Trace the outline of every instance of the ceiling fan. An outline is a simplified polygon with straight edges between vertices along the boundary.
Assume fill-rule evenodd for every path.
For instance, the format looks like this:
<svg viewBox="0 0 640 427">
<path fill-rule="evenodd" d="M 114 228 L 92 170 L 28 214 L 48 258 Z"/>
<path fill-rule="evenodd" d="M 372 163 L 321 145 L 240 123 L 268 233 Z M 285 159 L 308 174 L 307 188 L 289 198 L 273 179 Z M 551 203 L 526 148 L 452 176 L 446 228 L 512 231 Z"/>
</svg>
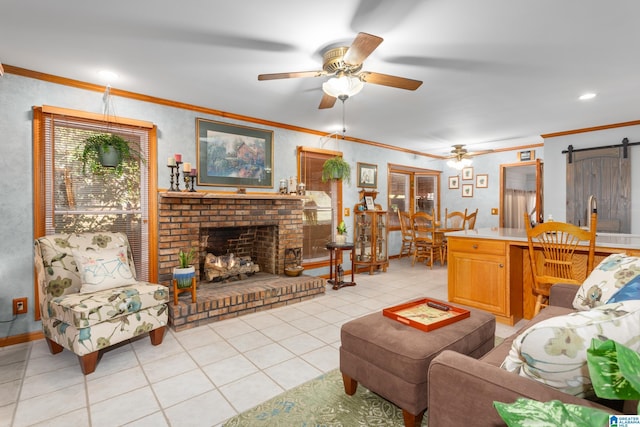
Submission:
<svg viewBox="0 0 640 427">
<path fill-rule="evenodd" d="M 324 52 L 322 70 L 265 74 L 258 75 L 258 80 L 266 80 L 307 77 L 333 76 L 330 80 L 323 84 L 324 95 L 319 105 L 319 109 L 332 108 L 338 98 L 343 101 L 361 90 L 364 83 L 369 83 L 409 90 L 415 90 L 421 85 L 422 81 L 368 71 L 362 71 L 363 62 L 378 46 L 383 40 L 382 38 L 368 33 L 360 32 L 349 47 L 344 46 L 332 48 Z M 346 86 L 336 88 L 335 84 L 343 84 Z"/>
<path fill-rule="evenodd" d="M 450 156 L 444 157 L 449 159 L 447 165 L 453 168 L 460 170 L 465 167 L 470 166 L 472 162 L 471 157 L 475 156 L 495 152 L 491 149 L 480 151 L 470 152 L 465 148 L 463 144 L 453 144 L 451 152 L 452 153 Z"/>
</svg>

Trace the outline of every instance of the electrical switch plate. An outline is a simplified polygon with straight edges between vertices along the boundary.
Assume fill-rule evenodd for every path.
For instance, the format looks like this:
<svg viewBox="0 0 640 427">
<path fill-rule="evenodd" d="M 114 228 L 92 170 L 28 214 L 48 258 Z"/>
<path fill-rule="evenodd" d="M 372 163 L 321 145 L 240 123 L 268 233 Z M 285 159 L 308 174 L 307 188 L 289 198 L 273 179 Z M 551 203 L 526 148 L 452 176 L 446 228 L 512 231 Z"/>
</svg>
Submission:
<svg viewBox="0 0 640 427">
<path fill-rule="evenodd" d="M 344 216 L 350 216 L 350 208 L 345 208 L 344 211 Z"/>
<path fill-rule="evenodd" d="M 498 215 L 498 208 L 491 208 L 491 215 Z"/>
</svg>

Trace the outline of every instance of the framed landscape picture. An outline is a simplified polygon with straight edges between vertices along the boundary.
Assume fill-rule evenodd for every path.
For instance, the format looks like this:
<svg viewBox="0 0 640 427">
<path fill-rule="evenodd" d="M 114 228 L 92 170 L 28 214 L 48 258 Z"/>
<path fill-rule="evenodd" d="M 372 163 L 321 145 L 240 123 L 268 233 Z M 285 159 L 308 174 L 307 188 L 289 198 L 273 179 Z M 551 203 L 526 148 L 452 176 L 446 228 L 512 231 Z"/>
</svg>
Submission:
<svg viewBox="0 0 640 427">
<path fill-rule="evenodd" d="M 455 175 L 457 176 L 449 176 L 448 181 L 448 188 L 451 189 L 458 189 L 459 187 L 459 176 Z"/>
<path fill-rule="evenodd" d="M 488 188 L 488 174 L 477 174 L 476 177 L 476 188 Z"/>
<path fill-rule="evenodd" d="M 197 118 L 196 123 L 197 153 L 197 185 L 241 187 L 273 187 L 273 176 L 272 172 L 273 156 L 273 131 L 202 119 Z"/>
<path fill-rule="evenodd" d="M 473 184 L 462 184 L 462 197 L 473 197 Z"/>
</svg>

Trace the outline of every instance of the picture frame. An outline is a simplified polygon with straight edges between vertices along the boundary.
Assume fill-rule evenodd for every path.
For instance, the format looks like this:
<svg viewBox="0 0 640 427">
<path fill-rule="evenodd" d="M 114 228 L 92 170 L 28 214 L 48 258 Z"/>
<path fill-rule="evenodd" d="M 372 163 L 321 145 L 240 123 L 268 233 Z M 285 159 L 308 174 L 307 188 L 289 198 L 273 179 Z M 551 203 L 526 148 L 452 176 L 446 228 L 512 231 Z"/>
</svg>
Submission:
<svg viewBox="0 0 640 427">
<path fill-rule="evenodd" d="M 476 183 L 475 187 L 478 188 L 488 188 L 488 174 L 477 174 L 476 177 Z"/>
<path fill-rule="evenodd" d="M 372 196 L 365 196 L 365 201 L 366 209 L 369 210 L 373 210 L 377 209 L 375 207 L 374 200 Z"/>
<path fill-rule="evenodd" d="M 455 176 L 449 176 L 448 181 L 448 188 L 451 189 L 458 189 L 459 187 L 459 176 L 457 175 Z"/>
<path fill-rule="evenodd" d="M 521 161 L 528 161 L 535 160 L 535 150 L 525 150 L 527 151 L 522 151 L 518 152 L 518 160 Z"/>
<path fill-rule="evenodd" d="M 473 197 L 473 184 L 462 184 L 462 197 Z"/>
<path fill-rule="evenodd" d="M 464 167 L 462 170 L 462 180 L 473 180 L 473 167 Z"/>
<path fill-rule="evenodd" d="M 377 188 L 377 165 L 373 164 L 357 162 L 357 167 L 358 187 L 369 188 Z"/>
<path fill-rule="evenodd" d="M 245 188 L 250 187 L 268 188 L 273 186 L 273 131 L 198 118 L 196 118 L 197 184 L 207 186 L 221 186 Z"/>
</svg>

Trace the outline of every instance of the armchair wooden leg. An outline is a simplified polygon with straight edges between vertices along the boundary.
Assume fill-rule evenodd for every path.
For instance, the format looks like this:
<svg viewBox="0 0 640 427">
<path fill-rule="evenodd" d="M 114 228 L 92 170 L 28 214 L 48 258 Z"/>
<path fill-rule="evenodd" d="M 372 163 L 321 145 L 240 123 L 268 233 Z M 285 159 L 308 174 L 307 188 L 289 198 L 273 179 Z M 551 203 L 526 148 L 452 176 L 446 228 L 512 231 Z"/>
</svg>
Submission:
<svg viewBox="0 0 640 427">
<path fill-rule="evenodd" d="M 161 344 L 162 343 L 166 327 L 163 327 L 165 326 L 155 329 L 150 332 L 150 337 L 152 344 L 152 345 L 156 346 Z"/>
<path fill-rule="evenodd" d="M 78 356 L 83 374 L 86 375 L 93 373 L 95 371 L 98 361 L 99 351 L 95 351 L 93 352 L 82 356 Z"/>
<path fill-rule="evenodd" d="M 54 341 L 46 337 L 46 341 L 48 346 L 51 353 L 52 354 L 57 354 L 61 352 L 64 348 L 60 345 Z"/>
</svg>

